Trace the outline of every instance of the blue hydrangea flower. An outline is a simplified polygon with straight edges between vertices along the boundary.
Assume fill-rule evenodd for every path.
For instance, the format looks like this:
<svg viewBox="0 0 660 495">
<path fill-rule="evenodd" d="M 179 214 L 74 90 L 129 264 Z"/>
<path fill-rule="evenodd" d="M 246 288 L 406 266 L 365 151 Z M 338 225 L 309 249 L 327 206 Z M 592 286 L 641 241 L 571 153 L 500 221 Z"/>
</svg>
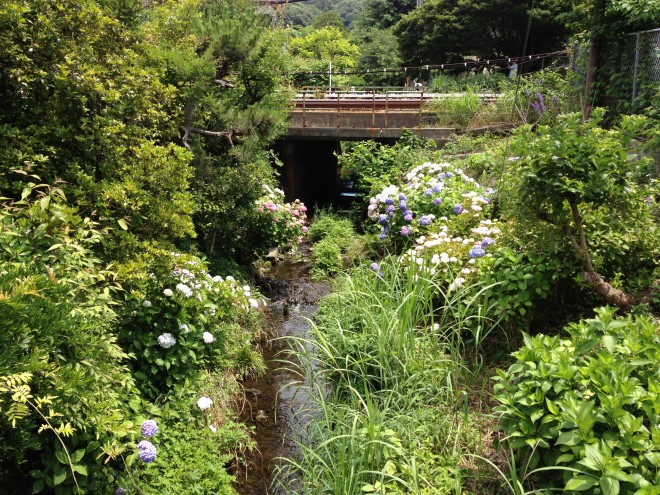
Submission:
<svg viewBox="0 0 660 495">
<path fill-rule="evenodd" d="M 155 461 L 157 453 L 156 447 L 150 442 L 146 440 L 141 440 L 137 445 L 139 452 L 139 457 L 143 462 L 148 463 Z"/>
<path fill-rule="evenodd" d="M 370 265 L 371 270 L 375 271 L 376 273 L 379 269 L 379 267 L 378 263 L 374 262 Z"/>
<path fill-rule="evenodd" d="M 487 189 L 486 187 L 485 194 L 492 194 L 494 193 L 494 189 L 490 187 L 488 187 Z"/>
<path fill-rule="evenodd" d="M 127 493 L 127 491 L 120 487 L 121 488 L 117 488 L 115 492 L 115 495 L 126 495 Z"/>
<path fill-rule="evenodd" d="M 432 191 L 435 193 L 440 193 L 444 186 L 440 181 L 433 186 Z"/>
<path fill-rule="evenodd" d="M 433 200 L 433 204 L 437 206 L 438 205 L 440 205 L 442 201 L 441 198 L 436 198 Z"/>
<path fill-rule="evenodd" d="M 158 427 L 156 421 L 149 419 L 143 422 L 141 426 L 141 430 L 142 436 L 147 437 L 151 437 L 155 435 L 158 431 Z"/>
<path fill-rule="evenodd" d="M 481 242 L 482 247 L 484 247 L 484 248 L 489 246 L 495 244 L 495 240 L 489 237 L 484 237 L 484 238 Z"/>
<path fill-rule="evenodd" d="M 410 222 L 413 220 L 413 215 L 411 211 L 409 210 L 407 210 L 404 215 L 404 220 Z"/>
<path fill-rule="evenodd" d="M 405 195 L 402 193 L 400 193 L 398 197 L 400 199 L 398 200 L 403 200 L 405 201 L 407 199 Z"/>
<path fill-rule="evenodd" d="M 427 196 L 431 197 L 433 193 L 433 189 L 429 188 L 427 188 L 426 190 L 425 188 L 424 195 Z"/>
<path fill-rule="evenodd" d="M 420 217 L 419 221 L 420 225 L 426 226 L 430 224 L 432 220 L 429 216 L 423 215 L 425 216 Z"/>
<path fill-rule="evenodd" d="M 450 172 L 446 172 L 444 177 L 448 179 L 453 177 L 453 174 Z"/>
<path fill-rule="evenodd" d="M 389 214 L 394 212 L 395 210 L 395 206 L 393 205 L 387 205 L 385 212 Z"/>
<path fill-rule="evenodd" d="M 485 255 L 485 251 L 482 247 L 481 245 L 477 244 L 471 248 L 469 252 L 470 259 L 471 258 L 479 258 L 484 256 Z"/>
<path fill-rule="evenodd" d="M 455 214 L 459 214 L 462 213 L 464 209 L 463 208 L 461 204 L 458 204 L 454 206 L 453 210 Z"/>
<path fill-rule="evenodd" d="M 406 226 L 403 226 L 400 232 L 402 236 L 407 236 L 409 235 L 411 231 L 410 227 Z"/>
<path fill-rule="evenodd" d="M 447 175 L 443 172 L 439 174 L 438 177 L 439 180 L 443 180 L 446 176 Z"/>
<path fill-rule="evenodd" d="M 385 201 L 386 204 L 389 205 L 394 205 L 394 200 L 391 198 L 387 198 Z"/>
<path fill-rule="evenodd" d="M 387 217 L 387 215 L 383 214 L 379 214 L 378 223 L 381 225 L 386 225 L 388 220 Z"/>
<path fill-rule="evenodd" d="M 405 210 L 407 207 L 407 203 L 405 199 L 399 201 L 399 205 L 400 209 Z"/>
<path fill-rule="evenodd" d="M 383 231 L 382 230 L 379 236 L 379 239 L 382 240 L 383 240 L 387 237 L 387 233 Z"/>
</svg>

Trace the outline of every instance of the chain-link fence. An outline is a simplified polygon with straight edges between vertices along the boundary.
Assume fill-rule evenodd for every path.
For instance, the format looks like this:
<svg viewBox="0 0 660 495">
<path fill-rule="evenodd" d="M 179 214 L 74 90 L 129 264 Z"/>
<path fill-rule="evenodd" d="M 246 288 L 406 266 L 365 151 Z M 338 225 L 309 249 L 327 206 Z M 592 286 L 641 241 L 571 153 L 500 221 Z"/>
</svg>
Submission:
<svg viewBox="0 0 660 495">
<path fill-rule="evenodd" d="M 630 98 L 631 102 L 639 96 L 644 85 L 656 85 L 660 84 L 660 28 L 653 30 L 635 33 L 626 36 L 624 54 L 622 62 L 622 70 L 628 75 L 630 82 Z"/>
</svg>

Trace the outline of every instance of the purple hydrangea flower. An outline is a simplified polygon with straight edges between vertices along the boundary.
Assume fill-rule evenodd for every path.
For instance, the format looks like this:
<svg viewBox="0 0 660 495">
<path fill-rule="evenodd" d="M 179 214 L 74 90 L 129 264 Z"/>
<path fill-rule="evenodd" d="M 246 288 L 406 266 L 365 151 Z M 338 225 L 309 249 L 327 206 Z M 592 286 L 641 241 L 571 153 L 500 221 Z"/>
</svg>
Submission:
<svg viewBox="0 0 660 495">
<path fill-rule="evenodd" d="M 383 231 L 382 230 L 379 236 L 379 239 L 382 240 L 383 240 L 387 237 L 387 233 Z"/>
<path fill-rule="evenodd" d="M 146 440 L 141 440 L 137 445 L 139 452 L 139 457 L 143 462 L 148 463 L 155 461 L 157 453 L 156 447 L 150 442 Z"/>
<path fill-rule="evenodd" d="M 464 209 L 463 208 L 461 204 L 458 204 L 454 206 L 453 210 L 455 214 L 459 214 L 462 213 Z"/>
<path fill-rule="evenodd" d="M 406 200 L 401 200 L 400 199 L 399 204 L 400 209 L 405 210 L 407 208 L 407 204 Z"/>
<path fill-rule="evenodd" d="M 427 188 L 426 190 L 425 188 L 424 195 L 427 196 L 431 197 L 433 193 L 433 189 L 429 188 Z"/>
<path fill-rule="evenodd" d="M 429 216 L 423 215 L 425 216 L 420 217 L 419 221 L 420 225 L 426 226 L 430 224 L 432 220 L 431 219 Z"/>
<path fill-rule="evenodd" d="M 121 488 L 117 488 L 115 492 L 115 495 L 126 495 L 127 493 L 124 489 L 120 487 Z"/>
<path fill-rule="evenodd" d="M 375 271 L 373 272 L 378 272 L 379 268 L 379 266 L 376 262 L 372 262 L 370 266 L 371 270 Z"/>
<path fill-rule="evenodd" d="M 646 198 L 646 202 L 647 206 L 651 206 L 652 202 L 652 198 L 650 195 Z"/>
<path fill-rule="evenodd" d="M 398 197 L 399 200 L 401 200 L 405 201 L 407 199 L 405 195 L 402 193 L 400 193 Z"/>
<path fill-rule="evenodd" d="M 432 190 L 433 192 L 438 193 L 443 189 L 443 184 L 441 183 L 437 183 L 433 186 Z"/>
<path fill-rule="evenodd" d="M 387 215 L 383 214 L 379 214 L 378 223 L 381 225 L 386 225 L 388 220 L 387 217 Z"/>
<path fill-rule="evenodd" d="M 453 177 L 453 174 L 450 172 L 446 172 L 444 177 L 448 179 Z"/>
<path fill-rule="evenodd" d="M 440 205 L 442 201 L 441 198 L 436 198 L 433 200 L 433 204 L 437 206 L 438 205 Z"/>
<path fill-rule="evenodd" d="M 389 205 L 394 205 L 394 200 L 391 198 L 387 198 L 385 201 L 386 204 Z"/>
<path fill-rule="evenodd" d="M 489 237 L 484 237 L 484 238 L 481 242 L 482 247 L 484 247 L 484 248 L 489 246 L 495 244 L 495 240 Z"/>
<path fill-rule="evenodd" d="M 485 251 L 482 247 L 481 245 L 477 244 L 475 246 L 470 249 L 469 254 L 470 258 L 479 258 L 484 256 L 485 255 Z"/>
<path fill-rule="evenodd" d="M 395 211 L 395 207 L 392 205 L 388 205 L 385 210 L 387 214 L 393 213 Z"/>
<path fill-rule="evenodd" d="M 439 174 L 438 177 L 439 180 L 443 180 L 446 176 L 447 175 L 443 172 Z"/>
<path fill-rule="evenodd" d="M 558 98 L 557 96 L 553 96 L 552 101 L 554 105 L 557 105 L 558 103 Z"/>
<path fill-rule="evenodd" d="M 155 435 L 158 431 L 158 427 L 156 421 L 149 419 L 143 422 L 141 426 L 141 432 L 144 437 L 151 437 Z"/>
<path fill-rule="evenodd" d="M 485 194 L 493 194 L 495 192 L 493 188 L 489 187 L 487 189 L 486 187 Z"/>
<path fill-rule="evenodd" d="M 410 227 L 406 226 L 403 226 L 400 232 L 402 236 L 407 236 L 409 235 L 411 231 Z"/>
<path fill-rule="evenodd" d="M 404 215 L 404 220 L 410 222 L 413 220 L 413 215 L 411 211 L 409 210 L 407 210 Z"/>
</svg>

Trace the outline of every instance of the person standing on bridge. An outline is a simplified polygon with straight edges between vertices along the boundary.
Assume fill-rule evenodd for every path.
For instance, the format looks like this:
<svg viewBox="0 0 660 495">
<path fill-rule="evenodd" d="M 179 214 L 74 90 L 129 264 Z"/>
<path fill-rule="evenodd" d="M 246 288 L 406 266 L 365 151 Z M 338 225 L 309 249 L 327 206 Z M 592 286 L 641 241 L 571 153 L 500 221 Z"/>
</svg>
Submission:
<svg viewBox="0 0 660 495">
<path fill-rule="evenodd" d="M 510 78 L 514 78 L 517 76 L 518 66 L 517 62 L 515 60 L 509 59 L 507 66 L 509 70 L 509 74 L 508 77 Z"/>
</svg>

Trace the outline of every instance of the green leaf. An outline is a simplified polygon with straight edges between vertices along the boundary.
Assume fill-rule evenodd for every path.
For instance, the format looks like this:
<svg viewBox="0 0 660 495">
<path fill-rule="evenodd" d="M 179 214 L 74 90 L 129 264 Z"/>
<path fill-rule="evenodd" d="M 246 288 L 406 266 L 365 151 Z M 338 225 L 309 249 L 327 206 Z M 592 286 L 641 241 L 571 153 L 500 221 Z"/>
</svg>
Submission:
<svg viewBox="0 0 660 495">
<path fill-rule="evenodd" d="M 603 495 L 618 495 L 620 491 L 620 484 L 618 480 L 607 476 L 603 476 L 600 480 L 599 484 L 603 492 Z"/>
<path fill-rule="evenodd" d="M 64 451 L 60 449 L 59 449 L 55 451 L 55 456 L 58 461 L 62 464 L 67 465 L 69 464 L 69 461 Z"/>
<path fill-rule="evenodd" d="M 587 490 L 594 486 L 599 481 L 595 478 L 590 476 L 584 475 L 579 475 L 571 478 L 565 486 L 564 490 L 567 491 L 573 490 L 576 491 L 582 491 Z"/>
<path fill-rule="evenodd" d="M 616 344 L 616 339 L 614 336 L 610 335 L 604 335 L 602 339 L 603 344 L 606 349 L 610 352 L 614 352 Z"/>
<path fill-rule="evenodd" d="M 128 230 L 128 226 L 125 220 L 123 219 L 118 219 L 117 222 L 119 225 L 121 229 L 126 231 Z"/>
<path fill-rule="evenodd" d="M 88 472 L 86 466 L 81 464 L 74 464 L 72 467 L 73 471 L 74 471 L 84 476 L 88 476 Z"/>
<path fill-rule="evenodd" d="M 63 468 L 59 467 L 55 469 L 53 476 L 53 482 L 55 486 L 56 486 L 64 482 L 67 476 L 67 472 Z"/>
<path fill-rule="evenodd" d="M 80 449 L 71 454 L 71 458 L 74 463 L 76 463 L 80 461 L 83 457 L 85 452 L 85 449 Z"/>
<path fill-rule="evenodd" d="M 34 494 L 39 493 L 44 489 L 45 485 L 45 480 L 44 478 L 40 478 L 34 482 L 32 489 L 32 493 Z"/>
</svg>

